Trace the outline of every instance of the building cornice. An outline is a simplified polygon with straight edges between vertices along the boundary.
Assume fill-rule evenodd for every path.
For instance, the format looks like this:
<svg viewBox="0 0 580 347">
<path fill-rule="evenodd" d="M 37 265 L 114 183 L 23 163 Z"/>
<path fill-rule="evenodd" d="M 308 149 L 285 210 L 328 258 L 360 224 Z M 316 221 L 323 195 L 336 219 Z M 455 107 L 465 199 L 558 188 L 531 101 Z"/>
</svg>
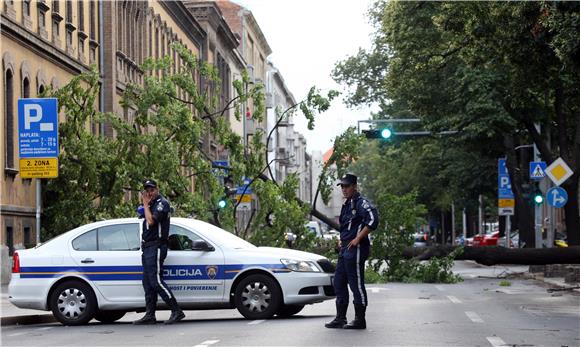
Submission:
<svg viewBox="0 0 580 347">
<path fill-rule="evenodd" d="M 208 2 L 186 1 L 184 3 L 197 21 L 207 21 L 212 28 L 223 38 L 228 48 L 233 49 L 239 46 L 240 42 L 234 34 L 223 16 L 223 14 L 215 2 Z"/>
<path fill-rule="evenodd" d="M 42 39 L 34 33 L 20 26 L 19 24 L 9 17 L 2 14 L 1 17 L 1 27 L 2 35 L 12 39 L 22 46 L 29 49 L 37 55 L 46 59 L 62 67 L 68 72 L 75 75 L 90 70 L 90 67 L 70 57 L 63 51 L 54 46 L 50 43 Z"/>
<path fill-rule="evenodd" d="M 199 23 L 181 1 L 161 1 L 159 2 L 172 17 L 179 26 L 194 43 L 202 54 L 206 54 L 205 40 L 208 34 L 203 29 Z"/>
<path fill-rule="evenodd" d="M 0 215 L 6 216 L 8 215 L 19 216 L 34 217 L 36 212 L 34 207 L 27 207 L 12 205 L 0 205 Z"/>
<path fill-rule="evenodd" d="M 267 41 L 265 36 L 259 26 L 251 11 L 246 9 L 245 16 L 246 14 L 247 23 L 252 30 L 256 35 L 261 48 L 265 55 L 264 59 L 271 54 L 272 50 Z"/>
</svg>

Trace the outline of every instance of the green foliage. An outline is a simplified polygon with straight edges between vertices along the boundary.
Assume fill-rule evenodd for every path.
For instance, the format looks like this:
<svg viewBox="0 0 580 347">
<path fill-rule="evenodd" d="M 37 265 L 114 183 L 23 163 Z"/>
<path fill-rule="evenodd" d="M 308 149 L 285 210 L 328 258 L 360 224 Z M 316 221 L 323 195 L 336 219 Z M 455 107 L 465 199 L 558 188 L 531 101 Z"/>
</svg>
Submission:
<svg viewBox="0 0 580 347">
<path fill-rule="evenodd" d="M 433 131 L 457 130 L 452 141 L 444 141 L 441 146 L 460 158 L 450 170 L 437 170 L 439 163 L 432 160 L 423 163 L 431 175 L 450 174 L 448 181 L 439 186 L 462 200 L 465 205 L 475 204 L 474 198 L 479 194 L 495 195 L 492 180 L 484 182 L 483 178 L 492 177 L 490 168 L 494 167 L 497 159 L 513 152 L 516 145 L 534 143 L 540 148 L 542 159 L 548 161 L 563 155 L 575 168 L 579 165 L 575 150 L 580 142 L 576 117 L 580 109 L 580 75 L 579 71 L 580 51 L 577 36 L 580 20 L 580 4 L 572 2 L 412 2 L 378 0 L 369 14 L 376 30 L 372 48 L 358 53 L 337 64 L 333 73 L 335 80 L 349 87 L 348 100 L 351 105 L 378 104 L 381 110 L 375 118 L 419 117 L 426 128 Z M 420 199 L 429 196 L 438 210 L 449 200 L 444 194 L 421 192 Z M 578 230 L 578 211 L 569 211 L 566 221 L 569 229 Z M 570 183 L 569 192 L 577 189 L 577 177 Z M 537 134 L 533 123 L 540 123 L 543 134 Z M 429 175 L 415 175 L 431 182 Z M 467 187 L 459 184 L 463 182 L 471 182 Z M 546 141 L 550 136 L 552 147 Z M 478 166 L 478 170 L 471 169 L 474 164 Z"/>
<path fill-rule="evenodd" d="M 371 283 L 375 284 L 380 283 L 387 283 L 386 279 L 384 275 L 376 271 L 372 268 L 367 268 L 365 271 L 364 280 L 365 278 L 365 283 Z"/>
<path fill-rule="evenodd" d="M 262 121 L 265 108 L 263 85 L 251 84 L 249 74 L 244 70 L 241 80 L 232 82 L 238 95 L 224 105 L 218 105 L 219 86 L 218 73 L 215 67 L 200 61 L 182 45 L 176 43 L 171 46 L 185 63 L 173 70 L 171 58 L 147 59 L 143 65 L 143 84 L 128 84 L 121 101 L 125 116 L 97 112 L 95 102 L 99 94 L 99 75 L 96 70 L 76 76 L 64 87 L 55 91 L 47 91 L 47 95 L 58 97 L 60 110 L 67 120 L 59 126 L 60 156 L 60 177 L 49 181 L 43 191 L 45 238 L 54 236 L 78 226 L 99 219 L 134 216 L 142 181 L 145 177 L 157 179 L 162 194 L 168 197 L 177 216 L 191 216 L 219 225 L 261 245 L 283 246 L 284 232 L 291 231 L 301 236 L 296 245 L 302 249 L 309 250 L 319 246 L 303 228 L 310 208 L 295 197 L 299 179 L 293 174 L 281 184 L 255 179 L 265 171 L 265 157 L 264 132 L 258 132 L 244 150 L 240 136 L 232 132 L 223 114 L 232 108 L 239 120 L 243 104 L 251 105 L 252 117 L 257 121 Z M 217 209 L 217 202 L 224 197 L 224 187 L 212 171 L 212 161 L 199 143 L 209 134 L 225 152 L 231 162 L 229 172 L 235 184 L 240 185 L 243 177 L 251 177 L 260 207 L 248 224 L 237 230 L 233 202 L 222 209 Z M 317 114 L 326 111 L 337 94 L 332 90 L 325 98 L 313 87 L 306 99 L 300 103 L 301 109 L 312 125 Z M 92 131 L 102 123 L 109 124 L 115 136 L 101 136 Z M 273 227 L 266 224 L 266 217 L 270 212 L 274 217 Z M 196 82 L 203 78 L 208 88 L 201 90 Z"/>
</svg>

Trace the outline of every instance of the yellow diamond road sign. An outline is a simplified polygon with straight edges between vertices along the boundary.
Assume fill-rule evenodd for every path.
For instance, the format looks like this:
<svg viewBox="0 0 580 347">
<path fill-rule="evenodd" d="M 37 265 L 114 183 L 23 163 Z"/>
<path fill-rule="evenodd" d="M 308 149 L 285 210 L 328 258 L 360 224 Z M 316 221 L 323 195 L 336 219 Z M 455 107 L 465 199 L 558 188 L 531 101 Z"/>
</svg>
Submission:
<svg viewBox="0 0 580 347">
<path fill-rule="evenodd" d="M 557 186 L 561 185 L 564 182 L 571 176 L 573 175 L 573 172 L 561 157 L 557 159 L 551 165 L 547 167 L 545 171 L 547 176 L 551 179 L 553 183 Z"/>
</svg>

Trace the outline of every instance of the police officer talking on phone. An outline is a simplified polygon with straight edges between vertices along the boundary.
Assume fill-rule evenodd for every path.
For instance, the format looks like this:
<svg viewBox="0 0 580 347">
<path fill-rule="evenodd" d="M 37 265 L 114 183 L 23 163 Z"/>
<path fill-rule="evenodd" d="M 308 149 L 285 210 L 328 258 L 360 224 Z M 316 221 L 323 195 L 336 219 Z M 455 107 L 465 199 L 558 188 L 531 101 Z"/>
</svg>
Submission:
<svg viewBox="0 0 580 347">
<path fill-rule="evenodd" d="M 340 250 L 334 280 L 334 287 L 336 295 L 336 307 L 337 313 L 335 319 L 325 324 L 327 328 L 362 329 L 366 329 L 366 323 L 365 316 L 368 303 L 364 279 L 365 262 L 369 255 L 370 249 L 369 233 L 377 228 L 379 220 L 376 209 L 358 192 L 357 183 L 357 176 L 350 174 L 346 174 L 339 181 L 345 201 L 341 210 L 340 219 Z M 348 286 L 353 294 L 353 300 L 355 312 L 355 319 L 347 324 L 346 316 L 349 298 Z"/>
<path fill-rule="evenodd" d="M 145 316 L 138 320 L 133 322 L 133 324 L 156 324 L 156 319 L 155 314 L 158 294 L 164 300 L 171 309 L 171 317 L 163 324 L 172 324 L 183 319 L 185 315 L 178 305 L 174 295 L 162 278 L 163 274 L 163 264 L 167 255 L 168 247 L 168 239 L 170 223 L 170 207 L 169 203 L 160 193 L 156 182 L 151 179 L 146 179 L 143 184 L 144 191 L 141 194 L 144 211 L 144 216 L 142 238 L 142 247 L 143 285 L 145 293 L 146 311 Z"/>
</svg>

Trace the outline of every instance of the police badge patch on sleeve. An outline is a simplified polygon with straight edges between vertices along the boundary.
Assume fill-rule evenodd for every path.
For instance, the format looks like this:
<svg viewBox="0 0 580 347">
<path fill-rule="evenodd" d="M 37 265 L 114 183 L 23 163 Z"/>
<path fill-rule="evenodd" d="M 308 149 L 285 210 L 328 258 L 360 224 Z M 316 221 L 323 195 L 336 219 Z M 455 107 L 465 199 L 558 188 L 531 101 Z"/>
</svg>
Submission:
<svg viewBox="0 0 580 347">
<path fill-rule="evenodd" d="M 368 209 L 370 206 L 367 201 L 364 201 L 362 206 L 364 209 Z"/>
<path fill-rule="evenodd" d="M 163 206 L 161 203 L 157 205 L 157 211 L 161 212 L 162 210 L 163 212 Z"/>
</svg>

